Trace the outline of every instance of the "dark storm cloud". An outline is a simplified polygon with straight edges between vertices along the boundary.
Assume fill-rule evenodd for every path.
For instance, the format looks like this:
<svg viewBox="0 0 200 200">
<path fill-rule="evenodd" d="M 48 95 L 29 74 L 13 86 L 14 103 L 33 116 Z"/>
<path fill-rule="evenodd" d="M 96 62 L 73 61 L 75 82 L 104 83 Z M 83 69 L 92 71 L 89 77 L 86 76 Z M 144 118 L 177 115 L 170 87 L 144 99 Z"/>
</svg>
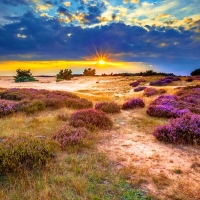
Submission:
<svg viewBox="0 0 200 200">
<path fill-rule="evenodd" d="M 45 17 L 41 18 L 36 18 L 30 11 L 22 17 L 20 21 L 12 24 L 4 25 L 0 30 L 0 56 L 12 54 L 31 53 L 40 54 L 42 59 L 80 59 L 85 56 L 90 56 L 89 52 L 94 53 L 94 44 L 99 51 L 102 47 L 104 51 L 107 49 L 120 60 L 149 62 L 154 63 L 171 63 L 170 66 L 176 66 L 176 63 L 190 64 L 191 68 L 195 64 L 200 63 L 200 57 L 199 53 L 200 45 L 200 41 L 194 38 L 196 29 L 190 30 L 185 30 L 182 26 L 177 30 L 168 27 L 162 28 L 147 26 L 144 28 L 137 26 L 128 26 L 122 23 L 115 23 L 101 27 L 89 28 L 85 28 L 70 26 L 62 26 L 57 19 L 49 19 Z M 64 14 L 68 13 L 67 9 L 59 8 L 58 10 Z M 68 34 L 72 34 L 69 38 Z"/>
<path fill-rule="evenodd" d="M 30 3 L 30 1 L 22 0 L 1 0 L 0 3 L 2 2 L 4 4 L 14 5 L 15 6 L 19 4 L 26 4 Z"/>
</svg>

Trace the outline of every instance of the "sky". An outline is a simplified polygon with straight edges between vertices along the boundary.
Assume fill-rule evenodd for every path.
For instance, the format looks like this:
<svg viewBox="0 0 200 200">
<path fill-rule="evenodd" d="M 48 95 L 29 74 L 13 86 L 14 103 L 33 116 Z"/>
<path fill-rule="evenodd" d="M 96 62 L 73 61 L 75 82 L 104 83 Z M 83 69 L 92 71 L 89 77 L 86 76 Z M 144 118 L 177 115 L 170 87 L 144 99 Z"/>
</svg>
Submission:
<svg viewBox="0 0 200 200">
<path fill-rule="evenodd" d="M 74 73 L 81 73 L 85 67 L 96 68 L 98 73 L 125 72 L 137 72 L 151 69 L 164 72 L 172 72 L 178 75 L 187 75 L 196 68 L 200 68 L 200 0 L 0 0 L 0 75 L 12 75 L 17 68 L 30 69 L 36 74 L 54 74 L 63 68 L 71 68 Z M 106 56 L 105 63 L 99 64 L 98 59 Z"/>
</svg>

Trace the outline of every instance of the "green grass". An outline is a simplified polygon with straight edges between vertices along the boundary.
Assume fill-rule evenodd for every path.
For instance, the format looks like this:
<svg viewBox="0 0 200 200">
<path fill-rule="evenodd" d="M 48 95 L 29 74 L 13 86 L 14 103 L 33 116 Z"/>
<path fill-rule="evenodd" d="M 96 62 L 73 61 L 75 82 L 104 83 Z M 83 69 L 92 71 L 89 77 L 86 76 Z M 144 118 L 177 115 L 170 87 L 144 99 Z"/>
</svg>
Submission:
<svg viewBox="0 0 200 200">
<path fill-rule="evenodd" d="M 44 169 L 40 170 L 24 171 L 19 174 L 0 175 L 0 199 L 11 200 L 52 200 L 59 200 L 63 199 L 68 200 L 127 200 L 131 199 L 140 200 L 152 199 L 145 196 L 146 194 L 132 188 L 118 172 L 116 172 L 115 165 L 107 159 L 106 155 L 98 152 L 96 145 L 98 139 L 98 135 L 91 144 L 89 145 L 75 148 L 70 147 L 65 151 L 60 151 L 57 155 L 55 162 L 48 164 Z M 51 138 L 52 134 L 56 132 L 63 124 L 68 124 L 68 121 L 59 120 L 57 116 L 61 113 L 68 113 L 69 115 L 74 111 L 67 109 L 62 109 L 58 110 L 41 112 L 32 116 L 20 113 L 4 118 L 0 118 L 0 138 L 5 138 L 14 135 L 21 135 L 44 136 Z M 93 134 L 99 135 L 95 131 Z"/>
</svg>

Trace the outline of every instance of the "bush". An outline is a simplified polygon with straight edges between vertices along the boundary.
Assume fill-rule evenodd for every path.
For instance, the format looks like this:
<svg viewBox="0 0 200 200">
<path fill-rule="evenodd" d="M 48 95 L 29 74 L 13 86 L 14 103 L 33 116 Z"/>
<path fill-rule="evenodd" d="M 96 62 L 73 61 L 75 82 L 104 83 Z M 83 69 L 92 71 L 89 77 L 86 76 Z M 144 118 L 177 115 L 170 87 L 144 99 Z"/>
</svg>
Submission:
<svg viewBox="0 0 200 200">
<path fill-rule="evenodd" d="M 135 87 L 134 92 L 144 91 L 143 90 L 147 88 L 145 86 L 141 86 L 136 88 Z"/>
<path fill-rule="evenodd" d="M 25 168 L 29 169 L 41 167 L 46 165 L 51 158 L 55 155 L 52 149 L 56 147 L 56 144 L 51 142 L 40 139 L 29 137 L 12 137 L 5 141 L 0 143 L 0 174 L 11 172 L 17 172 L 24 169 Z"/>
<path fill-rule="evenodd" d="M 37 80 L 33 77 L 31 72 L 29 68 L 29 70 L 24 70 L 18 69 L 16 70 L 17 74 L 18 75 L 14 76 L 15 83 L 16 82 L 28 82 L 35 81 Z"/>
<path fill-rule="evenodd" d="M 199 76 L 200 74 L 200 68 L 196 69 L 195 70 L 191 72 L 191 76 Z"/>
<path fill-rule="evenodd" d="M 130 86 L 135 87 L 136 87 L 141 83 L 139 81 L 135 81 L 135 82 L 130 83 Z"/>
<path fill-rule="evenodd" d="M 24 111 L 28 114 L 33 114 L 39 111 L 45 110 L 46 108 L 45 104 L 44 103 L 44 102 L 37 100 L 35 100 L 30 103 L 24 106 L 23 111 Z"/>
<path fill-rule="evenodd" d="M 96 72 L 96 70 L 95 69 L 87 68 L 89 69 L 84 69 L 83 75 L 86 76 L 95 76 Z"/>
<path fill-rule="evenodd" d="M 169 76 L 164 78 L 163 78 L 153 82 L 150 82 L 150 85 L 153 86 L 165 86 L 174 81 L 180 81 L 181 79 L 177 77 Z"/>
<path fill-rule="evenodd" d="M 95 106 L 95 109 L 100 110 L 106 113 L 119 113 L 120 111 L 120 106 L 114 102 L 99 102 L 101 103 L 97 103 Z"/>
<path fill-rule="evenodd" d="M 0 117 L 16 112 L 18 105 L 18 103 L 13 101 L 0 99 Z"/>
<path fill-rule="evenodd" d="M 144 96 L 150 97 L 151 96 L 157 95 L 158 94 L 158 90 L 154 88 L 150 87 L 152 88 L 148 88 L 144 89 Z"/>
<path fill-rule="evenodd" d="M 169 124 L 158 127 L 156 129 L 154 132 L 154 135 L 158 140 L 171 143 L 178 144 L 185 144 L 196 145 L 200 145 L 200 116 L 198 115 L 188 113 L 186 114 L 185 114 L 179 118 L 177 118 L 172 120 L 171 119 Z"/>
<path fill-rule="evenodd" d="M 46 109 L 44 108 L 56 109 L 60 108 L 65 107 L 76 109 L 90 108 L 93 107 L 93 103 L 85 99 L 79 97 L 73 94 L 68 92 L 56 91 L 41 90 L 33 89 L 23 89 L 13 88 L 11 89 L 7 89 L 1 92 L 0 93 L 0 98 L 5 100 L 15 100 L 11 102 L 13 103 L 18 103 L 17 108 L 15 111 L 24 111 L 27 113 L 31 113 L 29 114 L 42 110 Z"/>
<path fill-rule="evenodd" d="M 92 109 L 85 109 L 77 111 L 74 113 L 72 115 L 70 119 L 70 125 L 74 126 L 75 127 L 87 127 L 85 128 L 96 127 L 102 129 L 108 129 L 112 127 L 113 125 L 113 124 L 111 120 L 104 112 L 97 110 L 90 108 Z"/>
<path fill-rule="evenodd" d="M 69 79 L 73 78 L 72 71 L 71 69 L 63 69 L 65 70 L 60 70 L 60 71 L 56 76 L 56 82 L 58 82 L 64 80 L 71 80 Z"/>
<path fill-rule="evenodd" d="M 174 118 L 179 117 L 184 114 L 187 113 L 191 112 L 193 113 L 200 114 L 200 89 L 198 84 L 197 86 L 187 87 L 182 89 L 175 94 L 177 95 L 162 95 L 160 96 L 151 103 L 148 108 L 147 112 L 150 116 L 163 117 L 169 118 L 174 117 Z"/>
<path fill-rule="evenodd" d="M 145 104 L 143 100 L 139 98 L 134 98 L 132 99 L 131 99 L 123 104 L 122 107 L 123 110 L 130 109 L 141 108 L 145 107 Z"/>
<path fill-rule="evenodd" d="M 91 139 L 89 131 L 85 128 L 84 127 L 78 128 L 71 127 L 64 125 L 59 131 L 52 136 L 52 138 L 60 144 L 62 150 L 64 150 L 67 146 L 72 145 L 81 145 L 85 143 L 90 137 Z"/>
</svg>

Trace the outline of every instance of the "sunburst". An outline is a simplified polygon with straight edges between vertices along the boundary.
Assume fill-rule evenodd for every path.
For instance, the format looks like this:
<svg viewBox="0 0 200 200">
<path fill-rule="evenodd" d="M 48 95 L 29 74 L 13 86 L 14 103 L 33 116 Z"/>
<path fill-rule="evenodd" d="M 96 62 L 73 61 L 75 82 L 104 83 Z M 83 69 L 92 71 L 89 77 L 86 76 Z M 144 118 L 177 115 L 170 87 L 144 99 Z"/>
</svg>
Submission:
<svg viewBox="0 0 200 200">
<path fill-rule="evenodd" d="M 109 50 L 103 51 L 102 48 L 99 52 L 95 46 L 94 45 L 95 53 L 95 54 L 91 53 L 89 53 L 93 56 L 85 58 L 88 60 L 92 60 L 96 63 L 94 64 L 97 64 L 102 66 L 108 64 L 110 61 L 111 54 L 107 51 Z"/>
</svg>

